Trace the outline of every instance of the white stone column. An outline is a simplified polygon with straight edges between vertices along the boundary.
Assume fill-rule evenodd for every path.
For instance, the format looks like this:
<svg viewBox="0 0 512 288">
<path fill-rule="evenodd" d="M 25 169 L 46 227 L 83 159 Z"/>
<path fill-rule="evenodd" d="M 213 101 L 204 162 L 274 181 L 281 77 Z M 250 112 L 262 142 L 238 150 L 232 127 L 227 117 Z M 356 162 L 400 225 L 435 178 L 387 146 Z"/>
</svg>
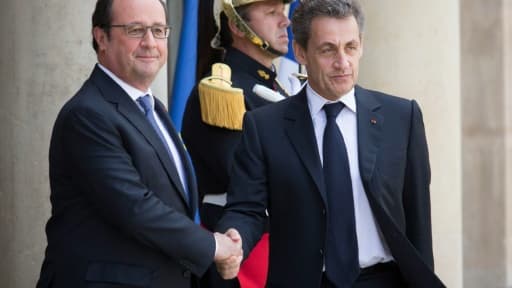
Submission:
<svg viewBox="0 0 512 288">
<path fill-rule="evenodd" d="M 71 1 L 49 0 L 45 1 L 9 0 L 3 4 L 0 20 L 3 38 L 0 42 L 0 54 L 2 58 L 0 69 L 0 85 L 3 91 L 3 103 L 0 108 L 2 138 L 0 137 L 1 164 L 0 177 L 0 241 L 5 260 L 0 263 L 0 283 L 6 287 L 34 287 L 38 276 L 46 244 L 44 226 L 50 214 L 48 171 L 48 152 L 51 129 L 58 110 L 72 95 L 86 78 L 94 61 L 90 32 L 91 14 L 93 3 L 89 0 L 78 5 Z"/>
<path fill-rule="evenodd" d="M 503 25 L 504 45 L 503 47 L 505 63 L 504 68 L 504 87 L 505 102 L 503 113 L 505 117 L 505 166 L 505 190 L 504 190 L 506 199 L 505 203 L 506 215 L 506 231 L 505 235 L 506 255 L 506 287 L 512 287 L 512 1 L 504 1 L 503 14 Z"/>
<path fill-rule="evenodd" d="M 96 61 L 95 53 L 91 45 L 91 17 L 96 1 L 72 1 L 50 0 L 41 1 L 19 0 L 8 0 L 2 2 L 0 13 L 0 33 L 2 37 L 0 44 L 0 87 L 2 87 L 2 104 L 0 110 L 0 247 L 3 261 L 0 262 L 0 287 L 34 287 L 38 278 L 46 242 L 44 227 L 50 214 L 48 170 L 48 152 L 52 126 L 58 112 L 61 107 L 79 88 L 89 75 Z M 167 98 L 165 70 L 153 88 L 165 102 Z"/>
<path fill-rule="evenodd" d="M 422 109 L 429 147 L 432 176 L 431 197 L 434 253 L 436 268 L 436 272 L 448 287 L 462 287 L 462 222 L 461 157 L 461 119 L 459 1 L 434 0 L 430 1 L 412 0 L 361 0 L 366 16 L 366 28 L 364 38 L 364 52 L 360 70 L 360 83 L 364 86 L 418 101 Z"/>
<path fill-rule="evenodd" d="M 470 288 L 489 287 L 506 287 L 506 252 L 511 243 L 506 241 L 507 209 L 507 180 L 511 175 L 507 174 L 506 142 L 507 138 L 507 127 L 511 127 L 507 120 L 507 102 L 505 90 L 507 80 L 505 71 L 511 71 L 505 65 L 505 56 L 510 53 L 504 44 L 505 34 L 505 23 L 503 9 L 506 1 L 461 0 L 461 65 L 461 84 L 463 120 L 463 188 L 464 282 L 464 287 Z"/>
</svg>

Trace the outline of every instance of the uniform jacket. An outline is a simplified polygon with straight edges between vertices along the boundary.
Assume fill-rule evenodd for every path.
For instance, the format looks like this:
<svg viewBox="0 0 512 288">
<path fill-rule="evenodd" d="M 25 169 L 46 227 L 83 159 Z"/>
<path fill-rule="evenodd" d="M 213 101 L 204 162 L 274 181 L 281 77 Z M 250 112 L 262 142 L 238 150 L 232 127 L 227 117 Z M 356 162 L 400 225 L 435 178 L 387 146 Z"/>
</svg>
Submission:
<svg viewBox="0 0 512 288">
<path fill-rule="evenodd" d="M 234 150 L 240 139 L 241 131 L 230 130 L 209 125 L 202 121 L 197 85 L 189 97 L 183 119 L 182 134 L 185 143 L 190 154 L 197 174 L 198 184 L 200 195 L 211 194 L 224 194 L 227 190 L 229 169 L 232 161 Z M 232 86 L 243 89 L 245 106 L 247 111 L 271 103 L 252 92 L 253 85 L 258 84 L 271 88 L 277 74 L 238 50 L 231 48 L 227 51 L 224 63 L 231 67 L 232 73 Z"/>
<path fill-rule="evenodd" d="M 190 287 L 194 275 L 202 275 L 212 262 L 215 251 L 215 242 L 211 234 L 193 222 L 193 217 L 197 209 L 197 190 L 191 167 L 179 138 L 161 102 L 156 100 L 155 109 L 175 142 L 183 162 L 188 181 L 189 197 L 185 195 L 177 173 L 170 168 L 172 163 L 164 145 L 136 103 L 108 76 L 96 66 L 90 77 L 72 99 L 64 105 L 55 123 L 50 148 L 50 175 L 52 214 L 46 228 L 48 244 L 38 287 L 159 287 Z"/>
<path fill-rule="evenodd" d="M 268 208 L 270 227 L 270 259 L 267 287 L 319 287 L 323 268 L 327 207 L 323 173 L 306 96 L 305 88 L 299 94 L 283 101 L 248 112 L 245 116 L 241 141 L 235 155 L 226 211 L 217 228 L 222 231 L 230 227 L 238 229 L 243 239 L 244 253 L 248 253 L 259 238 L 265 225 L 265 209 Z M 429 190 L 430 180 L 430 171 L 424 127 L 421 112 L 416 102 L 398 98 L 356 86 L 358 146 L 360 174 L 373 213 L 394 258 L 399 266 L 404 278 L 411 287 L 444 287 L 433 272 L 433 262 Z"/>
</svg>

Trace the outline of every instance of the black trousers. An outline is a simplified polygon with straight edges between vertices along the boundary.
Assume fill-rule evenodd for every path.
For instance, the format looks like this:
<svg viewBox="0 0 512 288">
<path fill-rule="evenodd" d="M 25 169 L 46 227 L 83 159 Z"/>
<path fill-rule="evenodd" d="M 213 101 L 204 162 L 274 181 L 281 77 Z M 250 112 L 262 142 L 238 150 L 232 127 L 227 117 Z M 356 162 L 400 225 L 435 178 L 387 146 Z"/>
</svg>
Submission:
<svg viewBox="0 0 512 288">
<path fill-rule="evenodd" d="M 352 288 L 396 288 L 407 287 L 403 280 L 398 267 L 395 262 L 388 262 L 386 263 L 380 263 L 370 267 L 362 269 L 360 274 Z M 324 273 L 322 280 L 321 288 L 340 288 L 335 286 L 326 278 Z"/>
</svg>

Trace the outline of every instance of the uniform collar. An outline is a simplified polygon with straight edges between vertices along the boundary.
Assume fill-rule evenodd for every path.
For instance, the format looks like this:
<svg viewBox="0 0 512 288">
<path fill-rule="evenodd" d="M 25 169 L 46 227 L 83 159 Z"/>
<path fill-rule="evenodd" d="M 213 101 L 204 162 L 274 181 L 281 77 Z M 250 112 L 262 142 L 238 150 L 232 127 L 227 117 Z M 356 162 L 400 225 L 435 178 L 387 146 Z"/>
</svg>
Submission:
<svg viewBox="0 0 512 288">
<path fill-rule="evenodd" d="M 225 63 L 231 67 L 234 75 L 234 73 L 244 72 L 259 80 L 261 82 L 265 83 L 265 86 L 269 87 L 273 87 L 273 84 L 276 77 L 276 73 L 271 69 L 263 65 L 239 50 L 232 47 L 226 50 Z"/>
</svg>

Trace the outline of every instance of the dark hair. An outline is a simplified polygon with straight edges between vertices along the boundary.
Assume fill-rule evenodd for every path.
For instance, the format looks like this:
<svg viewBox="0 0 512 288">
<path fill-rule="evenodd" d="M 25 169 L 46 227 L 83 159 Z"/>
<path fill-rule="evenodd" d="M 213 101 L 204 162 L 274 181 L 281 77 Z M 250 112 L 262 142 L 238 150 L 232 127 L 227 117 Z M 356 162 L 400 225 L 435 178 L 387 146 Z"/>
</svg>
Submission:
<svg viewBox="0 0 512 288">
<path fill-rule="evenodd" d="M 323 16 L 336 18 L 340 19 L 352 16 L 355 18 L 359 28 L 360 35 L 361 37 L 364 29 L 364 15 L 360 3 L 356 0 L 302 0 L 294 11 L 291 22 L 294 39 L 302 48 L 306 49 L 310 36 L 311 24 L 314 18 Z"/>
<path fill-rule="evenodd" d="M 201 0 L 199 4 L 198 23 L 197 63 L 196 64 L 196 79 L 200 79 L 204 77 L 214 63 L 221 62 L 223 59 L 225 50 L 221 49 L 216 49 L 211 47 L 210 43 L 217 31 L 217 29 L 213 15 L 213 4 L 214 0 Z M 227 49 L 232 45 L 233 40 L 227 17 L 223 11 L 220 15 L 220 30 L 219 34 L 220 46 Z M 249 22 L 249 10 L 248 8 L 251 4 L 240 6 L 235 8 L 237 12 L 244 21 Z"/>
<path fill-rule="evenodd" d="M 233 40 L 229 26 L 229 21 L 227 17 L 224 13 L 219 14 L 221 18 L 220 43 L 221 47 L 227 48 L 231 46 L 233 41 Z M 241 19 L 247 23 L 250 21 L 249 14 L 249 10 L 248 8 L 253 4 L 249 4 L 247 5 L 243 5 L 235 8 L 236 12 L 237 12 Z"/>
<path fill-rule="evenodd" d="M 214 17 L 212 12 L 214 0 L 201 0 L 199 3 L 198 24 L 197 31 L 198 38 L 197 45 L 196 79 L 200 79 L 204 77 L 209 70 L 212 64 L 222 61 L 223 55 L 223 51 L 220 49 L 216 49 L 211 47 L 210 43 L 217 31 Z"/>
<path fill-rule="evenodd" d="M 103 28 L 106 32 L 109 37 L 110 35 L 110 31 L 109 27 L 111 23 L 112 13 L 112 8 L 113 0 L 98 0 L 92 17 L 92 27 L 99 27 Z M 98 51 L 98 45 L 93 35 L 92 39 L 92 43 L 93 47 L 96 52 Z"/>
<path fill-rule="evenodd" d="M 110 36 L 110 26 L 112 23 L 112 10 L 113 0 L 98 0 L 94 11 L 92 17 L 92 27 L 99 27 L 103 29 L 107 34 L 107 36 Z M 93 47 L 96 52 L 98 51 L 98 45 L 93 35 L 92 39 L 92 43 Z M 165 2 L 159 0 L 163 7 L 167 20 L 167 10 Z"/>
</svg>

